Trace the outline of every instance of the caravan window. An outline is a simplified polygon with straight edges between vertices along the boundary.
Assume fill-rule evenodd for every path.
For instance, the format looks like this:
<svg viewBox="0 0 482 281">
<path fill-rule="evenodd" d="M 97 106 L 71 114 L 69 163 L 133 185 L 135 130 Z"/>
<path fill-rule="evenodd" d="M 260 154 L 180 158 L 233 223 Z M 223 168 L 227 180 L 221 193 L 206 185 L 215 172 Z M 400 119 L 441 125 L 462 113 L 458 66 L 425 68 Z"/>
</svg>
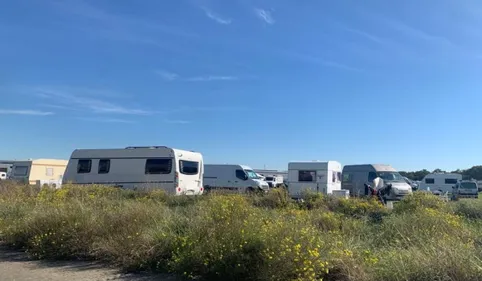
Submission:
<svg viewBox="0 0 482 281">
<path fill-rule="evenodd" d="M 199 162 L 189 161 L 180 160 L 179 162 L 180 170 L 181 173 L 187 175 L 196 175 L 198 174 L 199 166 Z"/>
<path fill-rule="evenodd" d="M 426 178 L 425 181 L 426 184 L 434 184 L 435 182 L 436 181 L 432 178 Z"/>
<path fill-rule="evenodd" d="M 170 174 L 172 169 L 172 159 L 147 159 L 146 161 L 145 170 L 145 174 Z"/>
<path fill-rule="evenodd" d="M 298 181 L 301 182 L 316 182 L 316 171 L 306 171 L 300 170 L 299 172 Z"/>
<path fill-rule="evenodd" d="M 108 159 L 100 159 L 99 162 L 98 170 L 98 174 L 105 174 L 109 173 L 110 169 L 110 160 Z"/>
<path fill-rule="evenodd" d="M 450 178 L 446 178 L 448 179 L 445 179 L 445 184 L 457 184 L 457 179 Z"/>
<path fill-rule="evenodd" d="M 26 176 L 28 172 L 28 166 L 16 166 L 14 172 L 14 176 Z"/>
<path fill-rule="evenodd" d="M 91 172 L 92 160 L 88 159 L 80 159 L 79 161 L 78 159 L 77 172 L 78 173 L 89 173 Z"/>
</svg>

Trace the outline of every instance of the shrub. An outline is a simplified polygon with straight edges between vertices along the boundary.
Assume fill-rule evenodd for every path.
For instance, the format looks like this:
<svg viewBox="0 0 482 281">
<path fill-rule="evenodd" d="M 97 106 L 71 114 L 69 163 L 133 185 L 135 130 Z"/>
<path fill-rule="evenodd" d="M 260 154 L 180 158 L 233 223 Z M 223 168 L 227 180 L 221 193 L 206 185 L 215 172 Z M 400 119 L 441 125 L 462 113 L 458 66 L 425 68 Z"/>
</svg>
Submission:
<svg viewBox="0 0 482 281">
<path fill-rule="evenodd" d="M 256 196 L 251 197 L 254 206 L 275 209 L 290 207 L 293 203 L 286 189 L 280 188 L 275 189 L 271 189 L 268 194 L 264 194 Z"/>
<path fill-rule="evenodd" d="M 474 200 L 468 199 L 466 200 L 461 200 L 454 203 L 454 209 L 455 213 L 470 219 L 482 219 L 482 200 Z"/>
<path fill-rule="evenodd" d="M 431 195 L 416 193 L 396 205 L 394 212 L 390 212 L 375 200 L 359 199 L 342 199 L 305 192 L 303 203 L 295 204 L 281 188 L 264 195 L 218 194 L 214 192 L 203 197 L 171 196 L 158 189 L 131 191 L 101 186 L 80 186 L 66 185 L 60 189 L 43 188 L 39 189 L 12 184 L 0 186 L 0 242 L 27 250 L 32 256 L 42 259 L 97 259 L 122 267 L 126 271 L 149 270 L 175 273 L 192 279 L 221 280 L 329 280 L 355 281 L 402 280 L 481 280 L 482 239 L 480 235 L 482 224 L 479 201 L 464 200 L 448 204 Z"/>
<path fill-rule="evenodd" d="M 442 209 L 446 208 L 446 204 L 437 196 L 431 193 L 423 191 L 415 191 L 412 195 L 406 196 L 399 202 L 394 205 L 394 213 L 413 213 L 425 208 L 438 209 Z"/>
</svg>

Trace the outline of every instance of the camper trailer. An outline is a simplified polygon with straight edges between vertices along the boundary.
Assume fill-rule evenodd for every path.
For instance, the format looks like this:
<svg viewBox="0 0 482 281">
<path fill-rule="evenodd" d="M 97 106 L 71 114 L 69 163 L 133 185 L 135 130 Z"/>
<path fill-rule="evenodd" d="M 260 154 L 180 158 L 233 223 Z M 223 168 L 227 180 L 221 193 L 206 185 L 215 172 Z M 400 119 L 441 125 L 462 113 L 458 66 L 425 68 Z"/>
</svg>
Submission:
<svg viewBox="0 0 482 281">
<path fill-rule="evenodd" d="M 304 191 L 310 191 L 319 192 L 325 194 L 332 194 L 334 190 L 341 190 L 341 181 L 342 167 L 340 163 L 336 161 L 329 161 L 325 162 L 315 161 L 309 161 L 307 162 L 290 162 L 288 165 L 288 180 L 287 182 L 289 195 L 294 198 L 299 198 Z"/>
<path fill-rule="evenodd" d="M 206 164 L 204 167 L 205 171 L 204 176 L 204 185 L 206 190 L 222 189 L 227 190 L 231 190 L 239 192 L 258 191 L 268 191 L 270 186 L 256 173 L 248 166 L 236 164 Z"/>
<path fill-rule="evenodd" d="M 51 185 L 60 186 L 61 185 L 63 176 L 68 162 L 67 160 L 49 159 L 34 159 L 36 160 L 17 161 L 13 163 L 12 170 L 10 177 L 13 180 L 18 181 L 32 185 L 41 184 L 39 185 L 47 184 Z"/>
<path fill-rule="evenodd" d="M 398 200 L 404 197 L 404 196 L 412 193 L 412 188 L 396 170 L 389 165 L 383 164 L 363 164 L 359 165 L 346 165 L 343 167 L 342 182 L 342 188 L 350 191 L 350 196 L 362 196 L 367 195 L 368 190 L 364 185 L 369 185 L 376 189 L 384 188 L 389 186 L 389 192 L 384 199 L 389 200 Z M 377 182 L 379 186 L 372 186 L 377 178 L 381 179 Z"/>
<path fill-rule="evenodd" d="M 433 173 L 425 176 L 422 180 L 419 186 L 419 190 L 426 190 L 434 192 L 434 193 L 447 192 L 451 193 L 453 188 L 458 182 L 462 180 L 462 175 L 455 173 Z"/>
<path fill-rule="evenodd" d="M 78 149 L 72 152 L 64 177 L 64 182 L 70 182 L 74 184 L 96 184 L 109 185 L 129 189 L 152 188 L 161 188 L 172 194 L 181 195 L 198 195 L 203 193 L 203 158 L 201 153 L 176 149 L 163 146 L 154 146 L 150 147 L 130 147 L 114 149 Z"/>
</svg>

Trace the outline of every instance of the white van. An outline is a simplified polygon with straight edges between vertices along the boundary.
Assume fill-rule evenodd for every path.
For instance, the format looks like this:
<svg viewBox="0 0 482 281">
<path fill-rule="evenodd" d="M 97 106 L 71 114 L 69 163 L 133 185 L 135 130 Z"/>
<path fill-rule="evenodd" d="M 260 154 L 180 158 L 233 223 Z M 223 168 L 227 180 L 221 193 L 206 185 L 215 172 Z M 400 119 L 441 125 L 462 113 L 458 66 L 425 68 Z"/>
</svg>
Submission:
<svg viewBox="0 0 482 281">
<path fill-rule="evenodd" d="M 457 183 L 453 188 L 453 190 L 452 195 L 456 198 L 478 198 L 478 192 L 479 194 L 477 181 L 473 180 L 462 180 Z"/>
<path fill-rule="evenodd" d="M 264 180 L 268 183 L 269 187 L 272 188 L 280 187 L 284 182 L 283 176 L 275 175 L 266 175 L 268 176 L 264 176 Z"/>
<path fill-rule="evenodd" d="M 172 194 L 181 195 L 198 195 L 203 193 L 203 158 L 201 153 L 176 149 L 163 146 L 154 146 L 152 147 L 131 147 L 115 149 L 78 149 L 73 152 L 70 159 L 63 179 L 63 183 L 86 184 L 104 184 L 128 189 L 151 188 L 161 188 Z"/>
<path fill-rule="evenodd" d="M 390 191 L 389 194 L 385 195 L 385 200 L 399 200 L 407 195 L 412 194 L 412 188 L 398 172 L 392 166 L 385 164 L 360 164 L 358 165 L 345 165 L 343 169 L 342 188 L 350 191 L 350 196 L 361 196 L 368 195 L 368 191 L 365 187 L 365 184 L 370 185 L 375 189 L 379 189 L 385 187 L 390 187 Z M 382 179 L 379 182 L 380 186 L 373 186 L 374 180 L 378 178 Z"/>
<path fill-rule="evenodd" d="M 458 182 L 462 180 L 462 175 L 455 173 L 433 173 L 425 176 L 422 180 L 419 186 L 419 190 L 428 190 L 434 192 L 434 193 L 447 192 L 451 193 L 453 188 Z"/>
<path fill-rule="evenodd" d="M 270 190 L 268 184 L 264 181 L 249 167 L 244 165 L 230 164 L 206 164 L 204 167 L 204 186 L 206 190 L 221 189 L 233 190 L 241 192 L 254 191 L 259 190 L 266 191 Z"/>
<path fill-rule="evenodd" d="M 342 167 L 341 163 L 334 161 L 321 162 L 319 161 L 309 161 L 305 162 L 290 162 L 288 165 L 288 180 L 287 182 L 289 195 L 294 198 L 299 198 L 304 190 L 320 192 L 324 194 L 332 194 L 334 190 L 341 190 L 341 181 Z"/>
</svg>

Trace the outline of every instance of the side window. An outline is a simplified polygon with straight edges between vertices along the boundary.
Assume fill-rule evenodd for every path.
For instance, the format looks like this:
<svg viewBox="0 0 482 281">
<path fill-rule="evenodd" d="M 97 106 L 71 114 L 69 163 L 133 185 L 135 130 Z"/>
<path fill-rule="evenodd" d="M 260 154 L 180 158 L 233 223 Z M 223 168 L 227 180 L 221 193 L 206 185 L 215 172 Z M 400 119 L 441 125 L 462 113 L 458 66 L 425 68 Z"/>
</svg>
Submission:
<svg viewBox="0 0 482 281">
<path fill-rule="evenodd" d="M 426 184 L 434 184 L 434 182 L 435 182 L 433 178 L 426 178 L 425 181 Z"/>
<path fill-rule="evenodd" d="M 109 173 L 110 169 L 110 159 L 100 159 L 99 162 L 98 170 L 98 174 L 105 174 Z"/>
<path fill-rule="evenodd" d="M 77 169 L 77 173 L 89 173 L 91 172 L 92 160 L 88 159 L 79 159 L 78 162 Z"/>
<path fill-rule="evenodd" d="M 247 178 L 245 171 L 241 170 L 236 170 L 236 178 L 243 180 L 246 180 L 246 176 Z"/>
<path fill-rule="evenodd" d="M 333 171 L 332 174 L 332 181 L 333 183 L 337 182 L 337 173 Z"/>
<path fill-rule="evenodd" d="M 298 181 L 301 182 L 316 182 L 316 171 L 306 171 L 300 170 L 298 174 Z"/>
<path fill-rule="evenodd" d="M 368 177 L 368 182 L 371 182 L 369 183 L 373 182 L 374 179 L 377 178 L 377 174 L 374 172 L 369 172 Z"/>
<path fill-rule="evenodd" d="M 457 179 L 453 179 L 447 178 L 449 179 L 445 179 L 445 184 L 456 184 L 457 183 Z"/>
<path fill-rule="evenodd" d="M 172 159 L 147 159 L 146 161 L 145 170 L 145 174 L 170 174 L 172 169 Z"/>
<path fill-rule="evenodd" d="M 341 182 L 342 178 L 342 173 L 341 172 L 337 172 L 337 178 L 338 182 Z"/>
<path fill-rule="evenodd" d="M 196 175 L 198 174 L 199 166 L 199 162 L 189 161 L 181 160 L 179 161 L 180 171 L 181 173 L 187 175 Z"/>
<path fill-rule="evenodd" d="M 353 178 L 352 174 L 347 173 L 343 173 L 343 176 L 342 181 L 345 182 L 351 182 L 352 180 L 352 176 Z"/>
<path fill-rule="evenodd" d="M 53 168 L 46 168 L 46 176 L 53 176 Z"/>
</svg>

